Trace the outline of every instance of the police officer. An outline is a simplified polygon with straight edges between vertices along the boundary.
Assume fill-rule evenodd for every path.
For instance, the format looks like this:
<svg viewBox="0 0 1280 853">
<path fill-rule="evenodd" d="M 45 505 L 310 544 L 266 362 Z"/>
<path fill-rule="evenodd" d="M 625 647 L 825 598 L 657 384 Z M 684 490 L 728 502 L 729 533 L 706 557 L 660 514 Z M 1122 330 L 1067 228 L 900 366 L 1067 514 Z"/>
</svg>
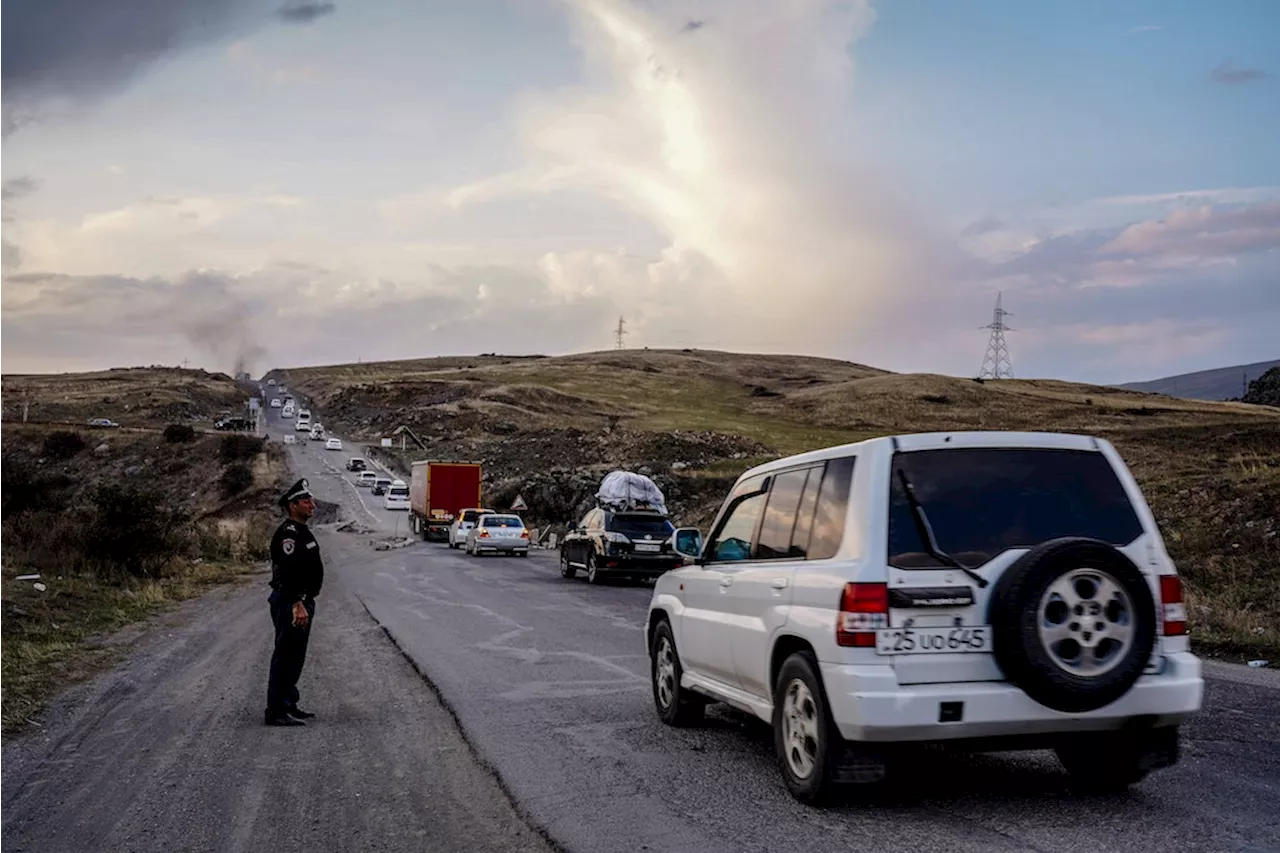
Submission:
<svg viewBox="0 0 1280 853">
<path fill-rule="evenodd" d="M 315 604 L 323 582 L 323 567 L 317 541 L 307 525 L 316 508 L 306 479 L 299 479 L 279 500 L 288 517 L 277 530 L 271 542 L 272 575 L 269 605 L 275 632 L 275 644 L 270 666 L 265 724 L 276 726 L 304 726 L 303 720 L 316 716 L 299 708 L 297 683 L 304 664 Z"/>
</svg>

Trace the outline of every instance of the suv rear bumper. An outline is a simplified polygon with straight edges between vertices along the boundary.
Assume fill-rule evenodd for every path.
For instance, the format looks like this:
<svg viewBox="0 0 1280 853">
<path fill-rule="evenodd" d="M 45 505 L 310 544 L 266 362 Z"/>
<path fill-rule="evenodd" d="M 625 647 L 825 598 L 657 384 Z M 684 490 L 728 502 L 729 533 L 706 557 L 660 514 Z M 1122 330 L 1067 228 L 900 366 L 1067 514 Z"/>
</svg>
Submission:
<svg viewBox="0 0 1280 853">
<path fill-rule="evenodd" d="M 621 575 L 637 577 L 654 578 L 683 565 L 682 559 L 669 554 L 642 555 L 630 554 L 614 555 L 597 556 L 597 572 L 607 575 Z"/>
<path fill-rule="evenodd" d="M 1142 718 L 1153 727 L 1175 725 L 1201 708 L 1203 689 L 1200 661 L 1189 652 L 1164 655 L 1164 665 L 1158 674 L 1143 675 L 1124 697 L 1096 711 L 1077 714 L 1058 712 L 1036 702 L 1018 687 L 1004 682 L 981 682 L 899 686 L 890 665 L 856 665 L 820 664 L 831 714 L 842 736 L 847 740 L 876 742 L 929 741 L 1116 730 L 1135 718 Z M 944 710 L 941 703 L 962 703 L 959 721 L 940 722 Z M 954 718 L 957 708 L 949 704 L 947 715 Z"/>
</svg>

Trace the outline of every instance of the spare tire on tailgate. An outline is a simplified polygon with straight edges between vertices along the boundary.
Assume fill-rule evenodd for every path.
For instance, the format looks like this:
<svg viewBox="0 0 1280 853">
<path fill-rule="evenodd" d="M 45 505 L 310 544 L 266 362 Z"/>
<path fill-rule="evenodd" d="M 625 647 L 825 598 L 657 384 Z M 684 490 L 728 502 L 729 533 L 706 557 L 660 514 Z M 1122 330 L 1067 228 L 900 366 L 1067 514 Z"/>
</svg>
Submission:
<svg viewBox="0 0 1280 853">
<path fill-rule="evenodd" d="M 1006 678 L 1040 703 L 1057 711 L 1078 713 L 1098 709 L 1122 697 L 1139 678 L 1153 651 L 1156 626 L 1155 603 L 1146 579 L 1130 559 L 1108 543 L 1086 538 L 1060 538 L 1036 545 L 1002 574 L 990 599 L 989 620 L 993 630 L 993 653 Z"/>
</svg>

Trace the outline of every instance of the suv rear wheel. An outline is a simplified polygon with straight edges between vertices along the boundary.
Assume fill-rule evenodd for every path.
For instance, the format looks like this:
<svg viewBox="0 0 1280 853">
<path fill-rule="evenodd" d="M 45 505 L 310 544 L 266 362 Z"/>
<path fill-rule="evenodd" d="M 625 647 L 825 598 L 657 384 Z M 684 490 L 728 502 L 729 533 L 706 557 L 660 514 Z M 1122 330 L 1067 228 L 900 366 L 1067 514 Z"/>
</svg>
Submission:
<svg viewBox="0 0 1280 853">
<path fill-rule="evenodd" d="M 598 585 L 603 581 L 603 577 L 599 572 L 597 568 L 595 554 L 588 554 L 586 562 L 586 575 L 588 583 L 594 585 Z"/>
<path fill-rule="evenodd" d="M 775 748 L 784 781 L 791 794 L 803 802 L 814 804 L 827 801 L 837 787 L 835 772 L 844 744 L 831 718 L 824 689 L 812 653 L 798 652 L 785 659 L 775 684 L 773 720 Z"/>
<path fill-rule="evenodd" d="M 701 721 L 704 715 L 706 699 L 681 687 L 682 669 L 669 622 L 664 617 L 655 628 L 650 650 L 651 662 L 651 679 L 655 704 L 660 718 L 663 722 L 674 727 L 688 726 Z"/>
<path fill-rule="evenodd" d="M 1077 792 L 1085 794 L 1116 794 L 1142 780 L 1152 768 L 1168 766 L 1177 761 L 1177 729 L 1160 729 L 1149 733 L 1117 732 L 1091 733 L 1072 736 L 1065 739 L 1054 748 L 1057 757 L 1070 776 L 1072 786 Z"/>
<path fill-rule="evenodd" d="M 576 568 L 569 563 L 567 552 L 561 549 L 560 558 L 560 572 L 562 577 L 571 579 L 575 577 L 576 573 Z"/>
</svg>

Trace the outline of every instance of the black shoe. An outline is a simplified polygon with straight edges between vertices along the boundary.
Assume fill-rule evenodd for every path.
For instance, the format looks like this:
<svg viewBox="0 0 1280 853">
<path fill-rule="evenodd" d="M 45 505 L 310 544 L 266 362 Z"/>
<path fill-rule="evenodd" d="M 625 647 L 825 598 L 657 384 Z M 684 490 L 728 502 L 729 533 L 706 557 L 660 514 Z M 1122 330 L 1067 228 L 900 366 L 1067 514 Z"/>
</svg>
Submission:
<svg viewBox="0 0 1280 853">
<path fill-rule="evenodd" d="M 295 706 L 286 709 L 287 715 L 298 720 L 302 720 L 314 718 L 317 714 L 305 711 Z"/>
<path fill-rule="evenodd" d="M 285 713 L 275 715 L 266 715 L 264 719 L 265 724 L 269 726 L 305 726 L 305 723 L 300 720 L 292 718 Z"/>
</svg>

